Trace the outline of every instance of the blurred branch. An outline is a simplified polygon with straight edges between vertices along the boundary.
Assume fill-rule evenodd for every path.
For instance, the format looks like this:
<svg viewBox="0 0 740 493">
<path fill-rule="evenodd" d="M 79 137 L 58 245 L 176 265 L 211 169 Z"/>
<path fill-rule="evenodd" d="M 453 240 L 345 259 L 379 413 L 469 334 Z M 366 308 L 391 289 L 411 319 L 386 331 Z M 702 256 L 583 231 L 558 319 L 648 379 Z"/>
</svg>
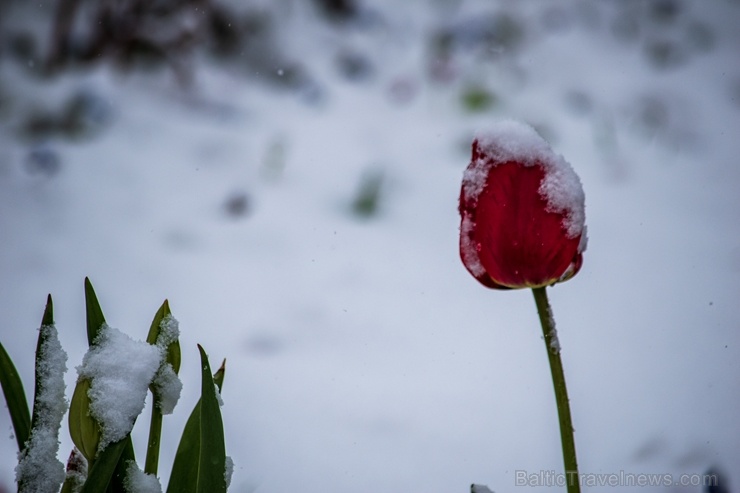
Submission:
<svg viewBox="0 0 740 493">
<path fill-rule="evenodd" d="M 75 39 L 74 26 L 83 9 L 81 0 L 59 0 L 52 24 L 51 42 L 46 67 L 50 73 L 58 72 L 71 62 L 87 64 L 109 57 L 124 67 L 129 67 L 139 62 L 151 65 L 168 65 L 182 83 L 188 83 L 191 77 L 190 56 L 196 44 L 207 36 L 207 26 L 211 17 L 212 7 L 209 0 L 159 1 L 128 0 L 121 2 L 104 0 L 96 4 L 89 20 L 89 33 L 86 40 Z"/>
<path fill-rule="evenodd" d="M 55 14 L 52 28 L 50 52 L 47 61 L 47 70 L 52 71 L 60 67 L 67 60 L 70 55 L 70 37 L 75 15 L 79 5 L 79 0 L 59 0 Z"/>
</svg>

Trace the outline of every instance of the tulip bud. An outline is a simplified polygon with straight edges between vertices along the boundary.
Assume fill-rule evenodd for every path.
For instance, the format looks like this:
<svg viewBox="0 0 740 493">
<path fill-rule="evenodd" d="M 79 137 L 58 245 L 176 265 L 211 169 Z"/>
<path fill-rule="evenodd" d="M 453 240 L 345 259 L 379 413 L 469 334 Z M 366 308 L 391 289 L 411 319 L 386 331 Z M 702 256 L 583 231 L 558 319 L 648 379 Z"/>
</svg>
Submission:
<svg viewBox="0 0 740 493">
<path fill-rule="evenodd" d="M 469 272 L 485 286 L 496 289 L 533 288 L 551 285 L 571 278 L 579 271 L 587 241 L 585 222 L 584 194 L 580 180 L 571 167 L 561 156 L 554 153 L 546 141 L 530 126 L 513 121 L 499 123 L 490 131 L 477 136 L 473 143 L 471 161 L 464 174 L 459 205 L 461 217 L 460 252 L 463 263 Z"/>
</svg>

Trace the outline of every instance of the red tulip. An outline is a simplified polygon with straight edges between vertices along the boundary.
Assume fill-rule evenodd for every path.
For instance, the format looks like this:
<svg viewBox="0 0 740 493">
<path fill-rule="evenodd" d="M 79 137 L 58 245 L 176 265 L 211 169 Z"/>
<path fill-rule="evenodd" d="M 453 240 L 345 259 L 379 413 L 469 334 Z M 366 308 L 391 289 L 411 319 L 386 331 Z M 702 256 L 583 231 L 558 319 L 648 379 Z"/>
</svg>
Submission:
<svg viewBox="0 0 740 493">
<path fill-rule="evenodd" d="M 500 124 L 488 133 L 480 135 L 473 141 L 472 158 L 463 178 L 459 207 L 461 216 L 460 249 L 462 261 L 469 272 L 485 286 L 497 289 L 530 288 L 546 286 L 567 280 L 578 272 L 582 264 L 582 255 L 586 245 L 584 195 L 580 180 L 571 167 L 561 156 L 555 154 L 546 142 L 529 125 L 510 121 Z"/>
</svg>

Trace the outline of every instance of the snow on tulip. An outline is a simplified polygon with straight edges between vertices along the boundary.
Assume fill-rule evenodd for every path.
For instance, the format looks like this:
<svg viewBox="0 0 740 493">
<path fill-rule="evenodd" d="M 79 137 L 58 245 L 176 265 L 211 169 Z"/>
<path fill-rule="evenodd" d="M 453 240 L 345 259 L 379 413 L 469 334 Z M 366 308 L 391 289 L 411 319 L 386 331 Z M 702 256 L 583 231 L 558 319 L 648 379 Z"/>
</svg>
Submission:
<svg viewBox="0 0 740 493">
<path fill-rule="evenodd" d="M 584 195 L 580 180 L 571 167 L 561 156 L 556 155 L 531 126 L 514 121 L 506 121 L 479 135 L 473 143 L 472 158 L 463 178 L 459 206 L 461 217 L 460 252 L 463 263 L 470 273 L 487 287 L 498 289 L 527 288 L 546 286 L 567 280 L 579 271 L 587 241 L 585 222 Z"/>
</svg>

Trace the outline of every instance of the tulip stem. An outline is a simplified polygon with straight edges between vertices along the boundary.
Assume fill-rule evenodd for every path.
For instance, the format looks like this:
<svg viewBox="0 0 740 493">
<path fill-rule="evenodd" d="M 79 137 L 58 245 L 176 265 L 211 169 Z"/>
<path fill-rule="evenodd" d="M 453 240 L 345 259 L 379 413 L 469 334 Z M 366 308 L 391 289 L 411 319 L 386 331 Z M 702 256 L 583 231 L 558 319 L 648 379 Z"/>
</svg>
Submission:
<svg viewBox="0 0 740 493">
<path fill-rule="evenodd" d="M 157 395 L 152 392 L 152 411 L 151 420 L 144 472 L 157 476 L 162 426 L 163 422 L 163 416 L 157 404 Z"/>
<path fill-rule="evenodd" d="M 580 493 L 580 487 L 572 422 L 566 385 L 560 354 L 560 347 L 550 305 L 547 296 L 545 287 L 532 288 L 544 336 L 554 388 L 558 413 L 565 472 L 565 480 L 568 493 Z"/>
</svg>

